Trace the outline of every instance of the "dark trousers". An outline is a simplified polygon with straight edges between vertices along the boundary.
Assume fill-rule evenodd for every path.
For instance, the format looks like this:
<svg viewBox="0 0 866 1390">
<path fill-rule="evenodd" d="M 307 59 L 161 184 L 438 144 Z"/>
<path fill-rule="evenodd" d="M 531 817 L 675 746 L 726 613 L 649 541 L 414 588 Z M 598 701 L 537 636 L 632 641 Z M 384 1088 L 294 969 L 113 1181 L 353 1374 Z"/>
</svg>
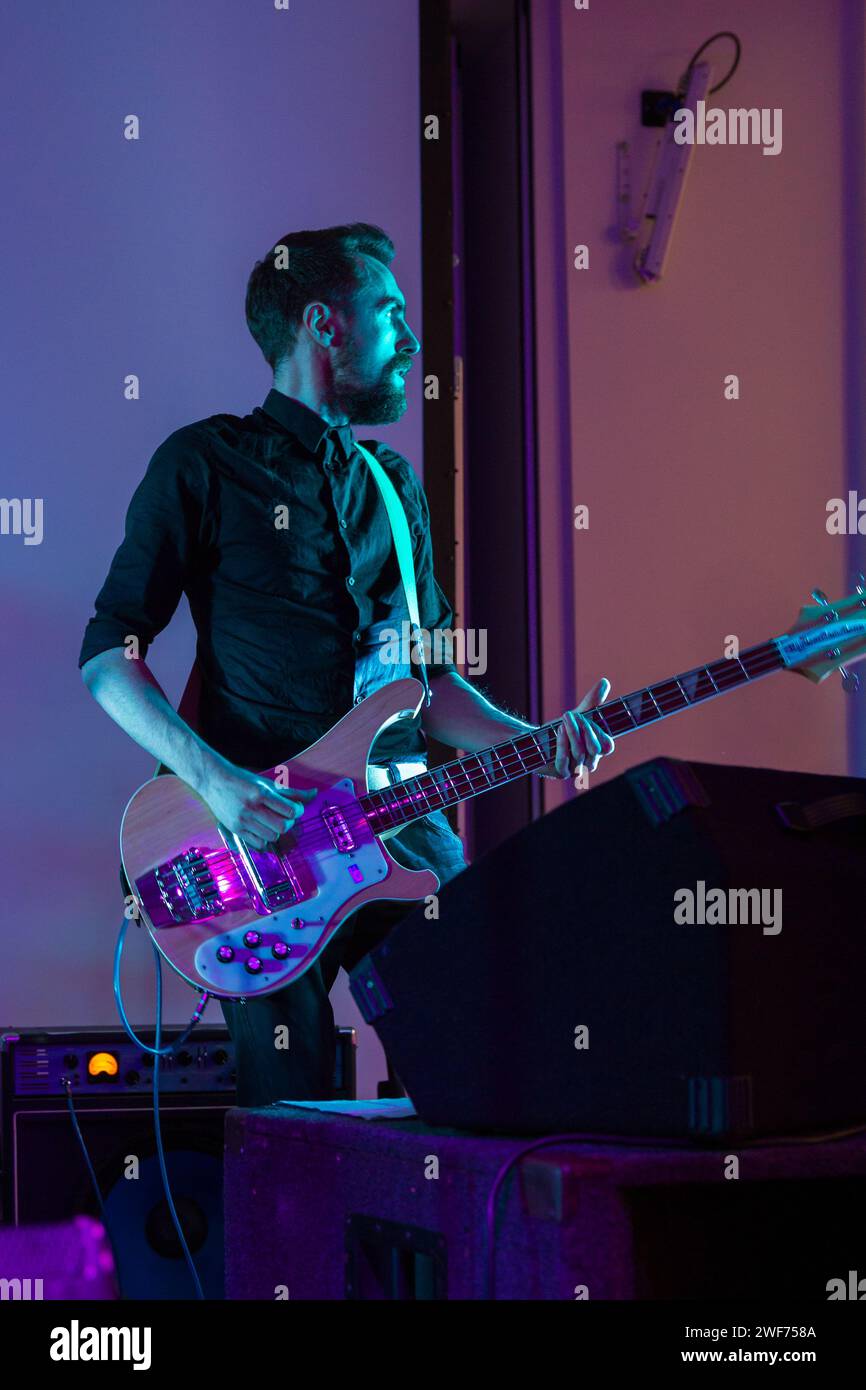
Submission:
<svg viewBox="0 0 866 1390">
<path fill-rule="evenodd" d="M 343 924 L 315 964 L 300 979 L 274 994 L 245 1002 L 221 1001 L 222 1012 L 235 1046 L 237 1063 L 237 1105 L 248 1107 L 264 1106 L 283 1099 L 314 1100 L 332 1098 L 335 1060 L 335 1024 L 329 994 L 341 966 L 350 972 L 369 951 L 381 943 L 398 921 L 412 909 L 413 904 L 383 900 L 364 905 Z M 405 868 L 433 868 L 443 885 L 466 867 L 462 844 L 440 811 L 411 824 L 386 842 L 388 850 Z M 288 1029 L 288 1047 L 276 1047 L 279 1027 Z"/>
</svg>

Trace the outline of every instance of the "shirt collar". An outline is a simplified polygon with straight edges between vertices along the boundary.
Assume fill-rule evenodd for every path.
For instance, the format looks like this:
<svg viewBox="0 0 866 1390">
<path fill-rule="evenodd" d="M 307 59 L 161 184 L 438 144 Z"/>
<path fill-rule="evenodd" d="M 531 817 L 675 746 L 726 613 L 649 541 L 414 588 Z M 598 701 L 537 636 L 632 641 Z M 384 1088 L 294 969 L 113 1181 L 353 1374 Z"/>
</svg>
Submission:
<svg viewBox="0 0 866 1390">
<path fill-rule="evenodd" d="M 262 408 L 269 416 L 295 435 L 311 453 L 316 454 L 326 433 L 338 437 L 347 459 L 351 456 L 355 443 L 351 425 L 332 427 L 316 412 L 297 399 L 290 397 L 275 389 L 270 389 Z"/>
</svg>

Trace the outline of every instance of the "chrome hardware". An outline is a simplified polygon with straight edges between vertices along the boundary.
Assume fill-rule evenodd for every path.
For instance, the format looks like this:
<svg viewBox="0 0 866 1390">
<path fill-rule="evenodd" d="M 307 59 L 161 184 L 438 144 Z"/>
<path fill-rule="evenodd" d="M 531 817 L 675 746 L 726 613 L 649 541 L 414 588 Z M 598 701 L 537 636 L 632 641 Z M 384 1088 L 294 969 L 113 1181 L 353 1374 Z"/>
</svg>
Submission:
<svg viewBox="0 0 866 1390">
<path fill-rule="evenodd" d="M 322 812 L 322 818 L 327 828 L 334 847 L 341 853 L 348 853 L 356 848 L 355 840 L 345 815 L 339 806 L 329 806 Z"/>
<path fill-rule="evenodd" d="M 191 921 L 205 919 L 227 911 L 237 897 L 241 887 L 231 865 L 225 863 L 221 855 L 193 847 L 184 853 L 159 865 L 136 880 L 137 895 L 156 928 L 185 924 Z"/>
<path fill-rule="evenodd" d="M 814 602 L 818 604 L 827 611 L 824 613 L 825 621 L 830 622 L 838 620 L 838 612 L 833 608 L 827 595 L 823 590 L 817 588 L 812 591 L 811 596 Z"/>
<path fill-rule="evenodd" d="M 858 673 L 849 669 L 842 664 L 839 669 L 843 690 L 847 693 L 856 694 L 861 686 L 861 681 Z M 832 608 L 829 599 L 824 591 L 816 588 L 811 592 L 813 600 L 827 610 L 824 616 L 827 622 L 838 620 L 838 612 Z M 855 583 L 855 590 L 862 595 L 866 592 L 866 577 L 860 572 Z M 834 659 L 840 657 L 841 653 L 840 648 L 834 648 L 829 651 L 828 655 Z"/>
<path fill-rule="evenodd" d="M 250 974 L 256 974 L 261 972 L 262 968 L 262 962 L 258 957 L 252 956 L 247 959 L 245 967 Z"/>
<path fill-rule="evenodd" d="M 217 951 L 217 959 L 222 963 L 230 963 L 234 958 L 235 953 L 233 947 L 226 945 L 221 945 Z"/>
<path fill-rule="evenodd" d="M 255 930 L 249 930 L 244 934 L 243 941 L 244 945 L 248 947 L 257 947 L 261 942 L 261 933 Z"/>
</svg>

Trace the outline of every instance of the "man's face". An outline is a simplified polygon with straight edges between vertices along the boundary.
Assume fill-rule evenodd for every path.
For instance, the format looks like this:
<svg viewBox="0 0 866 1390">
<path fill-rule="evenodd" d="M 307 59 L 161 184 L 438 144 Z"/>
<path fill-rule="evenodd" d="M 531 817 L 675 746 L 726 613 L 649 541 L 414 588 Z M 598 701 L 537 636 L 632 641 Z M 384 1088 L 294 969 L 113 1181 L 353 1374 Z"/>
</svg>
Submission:
<svg viewBox="0 0 866 1390">
<path fill-rule="evenodd" d="M 402 416 L 407 407 L 405 378 L 414 357 L 420 350 L 420 343 L 406 323 L 404 299 L 391 271 L 372 257 L 361 256 L 365 270 L 364 283 L 339 316 L 343 325 L 342 343 L 333 352 L 333 405 L 345 412 L 350 423 L 374 425 L 394 422 Z"/>
</svg>

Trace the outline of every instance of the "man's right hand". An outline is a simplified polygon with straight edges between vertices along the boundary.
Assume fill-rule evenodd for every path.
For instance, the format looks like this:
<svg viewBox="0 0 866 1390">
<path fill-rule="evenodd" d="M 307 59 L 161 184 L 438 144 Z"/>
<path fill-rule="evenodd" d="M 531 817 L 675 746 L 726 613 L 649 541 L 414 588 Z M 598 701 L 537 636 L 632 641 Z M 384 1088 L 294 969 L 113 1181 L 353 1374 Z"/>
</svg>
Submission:
<svg viewBox="0 0 866 1390">
<path fill-rule="evenodd" d="M 266 778 L 239 768 L 223 759 L 219 764 L 209 769 L 195 789 L 207 804 L 218 820 L 229 830 L 239 835 L 254 849 L 264 850 L 292 828 L 298 818 L 303 815 L 304 807 L 315 798 L 318 789 L 280 788 Z"/>
</svg>

